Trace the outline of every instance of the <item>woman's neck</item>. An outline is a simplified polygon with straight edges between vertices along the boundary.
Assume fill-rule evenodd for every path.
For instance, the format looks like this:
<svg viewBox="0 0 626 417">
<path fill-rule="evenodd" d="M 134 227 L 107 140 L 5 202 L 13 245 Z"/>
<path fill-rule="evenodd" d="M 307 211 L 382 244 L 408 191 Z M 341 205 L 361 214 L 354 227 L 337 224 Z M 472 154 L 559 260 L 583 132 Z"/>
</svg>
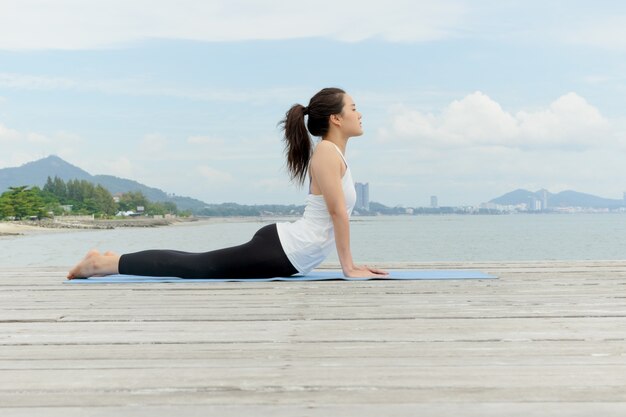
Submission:
<svg viewBox="0 0 626 417">
<path fill-rule="evenodd" d="M 322 140 L 326 140 L 336 145 L 345 156 L 345 154 L 346 148 L 348 140 L 348 138 L 346 138 L 339 136 L 332 135 L 328 135 L 323 137 L 322 136 Z"/>
</svg>

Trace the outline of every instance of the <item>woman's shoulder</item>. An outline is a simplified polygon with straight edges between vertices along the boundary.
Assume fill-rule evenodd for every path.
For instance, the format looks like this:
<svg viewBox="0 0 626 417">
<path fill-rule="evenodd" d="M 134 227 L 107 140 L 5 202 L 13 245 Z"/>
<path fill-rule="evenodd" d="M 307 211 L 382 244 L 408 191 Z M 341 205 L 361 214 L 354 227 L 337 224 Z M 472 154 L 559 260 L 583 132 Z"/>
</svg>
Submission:
<svg viewBox="0 0 626 417">
<path fill-rule="evenodd" d="M 315 176 L 315 172 L 336 172 L 342 177 L 346 168 L 339 151 L 336 146 L 332 142 L 324 140 L 317 144 L 310 161 L 311 174 Z"/>
<path fill-rule="evenodd" d="M 340 151 L 335 144 L 330 141 L 326 140 L 321 140 L 316 146 L 313 152 L 313 156 L 318 155 L 322 155 L 326 159 L 330 155 L 341 159 Z"/>
<path fill-rule="evenodd" d="M 341 158 L 337 150 L 335 145 L 330 141 L 322 140 L 316 146 L 314 150 L 311 158 L 311 162 L 316 163 L 322 162 L 327 163 L 331 163 L 336 159 L 340 159 Z"/>
<path fill-rule="evenodd" d="M 335 146 L 331 141 L 327 140 L 320 140 L 316 146 L 315 147 L 315 151 L 321 151 L 326 152 L 330 150 L 335 150 Z"/>
</svg>

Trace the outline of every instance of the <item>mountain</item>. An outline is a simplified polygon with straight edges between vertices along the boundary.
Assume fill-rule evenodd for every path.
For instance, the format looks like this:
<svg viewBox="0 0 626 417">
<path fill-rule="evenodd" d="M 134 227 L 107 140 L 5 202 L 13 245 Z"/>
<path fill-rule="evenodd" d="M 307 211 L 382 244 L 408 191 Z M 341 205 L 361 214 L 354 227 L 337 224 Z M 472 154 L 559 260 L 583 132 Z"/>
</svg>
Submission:
<svg viewBox="0 0 626 417">
<path fill-rule="evenodd" d="M 53 177 L 56 175 L 64 180 L 74 179 L 91 181 L 92 177 L 89 173 L 79 168 L 68 163 L 62 159 L 56 156 L 50 156 L 39 160 L 27 163 L 19 167 L 5 168 L 0 170 L 0 193 L 4 192 L 11 186 L 29 185 L 31 186 L 36 185 L 42 187 L 45 183 L 48 175 Z"/>
<path fill-rule="evenodd" d="M 67 182 L 72 179 L 85 180 L 95 184 L 100 184 L 113 194 L 134 191 L 140 191 L 151 201 L 165 202 L 167 201 L 175 203 L 180 210 L 190 210 L 194 213 L 205 208 L 207 204 L 199 200 L 187 197 L 171 196 L 157 188 L 147 186 L 135 181 L 108 175 L 92 175 L 54 155 L 16 167 L 0 169 L 0 193 L 6 191 L 9 187 L 25 185 L 43 187 L 48 177 L 56 176 Z"/>
<path fill-rule="evenodd" d="M 523 189 L 518 189 L 491 200 L 490 202 L 495 204 L 504 205 L 510 205 L 527 204 L 531 201 L 535 200 L 543 201 L 544 197 L 544 193 L 547 198 L 548 208 L 553 207 L 574 207 L 597 208 L 616 208 L 626 206 L 626 201 L 617 199 L 608 199 L 584 193 L 568 190 L 553 194 L 544 189 L 533 192 Z"/>
</svg>

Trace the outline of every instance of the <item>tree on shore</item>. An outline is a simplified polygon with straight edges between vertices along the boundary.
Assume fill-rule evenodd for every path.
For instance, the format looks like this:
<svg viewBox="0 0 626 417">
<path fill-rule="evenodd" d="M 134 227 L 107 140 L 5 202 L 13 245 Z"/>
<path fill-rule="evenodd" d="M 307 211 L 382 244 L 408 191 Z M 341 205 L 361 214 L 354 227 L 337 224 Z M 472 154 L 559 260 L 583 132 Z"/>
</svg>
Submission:
<svg viewBox="0 0 626 417">
<path fill-rule="evenodd" d="M 178 210 L 174 202 L 151 202 L 140 191 L 128 192 L 121 195 L 119 204 L 115 202 L 110 192 L 100 184 L 96 185 L 84 180 L 69 180 L 67 183 L 60 178 L 55 176 L 54 178 L 48 177 L 44 188 L 23 186 L 11 187 L 0 196 L 0 220 L 8 218 L 21 219 L 35 216 L 40 219 L 46 217 L 48 213 L 63 214 L 63 206 L 72 206 L 72 212 L 80 214 L 93 214 L 101 216 L 113 216 L 119 211 L 137 211 L 138 207 L 143 207 L 144 214 L 153 215 L 177 214 Z"/>
<path fill-rule="evenodd" d="M 57 176 L 55 176 L 53 180 L 49 175 L 47 181 L 43 188 L 43 192 L 47 192 L 55 196 L 60 201 L 66 200 L 67 196 L 67 187 L 65 183 L 62 179 Z"/>
<path fill-rule="evenodd" d="M 55 176 L 54 179 L 48 177 L 43 189 L 43 191 L 55 197 L 61 205 L 71 205 L 74 212 L 87 214 L 106 215 L 114 215 L 117 211 L 117 206 L 110 192 L 101 185 L 95 185 L 85 180 L 70 180 L 66 183 L 61 179 Z"/>
<path fill-rule="evenodd" d="M 129 191 L 121 195 L 118 202 L 119 210 L 124 211 L 138 211 L 138 207 L 143 207 L 145 211 L 149 204 L 149 201 L 142 192 L 138 191 Z"/>
<path fill-rule="evenodd" d="M 137 211 L 139 207 L 143 207 L 143 212 L 148 215 L 154 215 L 177 214 L 178 210 L 176 204 L 172 202 L 155 202 L 149 201 L 147 197 L 140 191 L 132 191 L 121 194 L 118 205 L 120 211 Z"/>
<path fill-rule="evenodd" d="M 47 216 L 46 206 L 41 194 L 41 191 L 38 187 L 28 188 L 28 186 L 18 186 L 16 187 L 9 187 L 9 190 L 0 195 L 0 220 L 9 217 L 17 219 L 21 219 L 35 216 L 40 219 Z"/>
<path fill-rule="evenodd" d="M 146 212 L 151 215 L 179 214 L 178 209 L 175 203 L 171 202 L 149 202 Z"/>
<path fill-rule="evenodd" d="M 95 185 L 85 180 L 69 180 L 67 183 L 60 178 L 56 176 L 54 178 L 48 177 L 43 189 L 44 196 L 53 197 L 62 205 L 72 205 L 72 212 L 113 216 L 119 211 L 130 211 L 137 212 L 139 207 L 143 207 L 143 213 L 150 215 L 178 214 L 178 210 L 174 202 L 152 202 L 140 191 L 130 191 L 121 195 L 118 203 L 116 203 L 109 191 L 100 184 Z"/>
</svg>

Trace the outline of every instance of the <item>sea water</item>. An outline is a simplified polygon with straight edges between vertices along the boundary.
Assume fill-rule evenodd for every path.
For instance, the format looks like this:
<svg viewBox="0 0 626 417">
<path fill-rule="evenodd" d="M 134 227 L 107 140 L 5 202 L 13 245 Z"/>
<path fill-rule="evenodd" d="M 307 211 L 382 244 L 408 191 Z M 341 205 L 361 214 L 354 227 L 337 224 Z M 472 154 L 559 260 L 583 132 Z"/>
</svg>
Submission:
<svg viewBox="0 0 626 417">
<path fill-rule="evenodd" d="M 626 259 L 626 214 L 606 214 L 475 215 L 444 215 L 353 217 L 351 223 L 351 243 L 353 256 L 356 263 L 399 262 L 466 261 L 613 260 Z M 277 220 L 248 218 L 200 221 L 153 228 L 119 228 L 111 230 L 81 230 L 59 231 L 0 237 L 0 267 L 41 266 L 71 266 L 92 248 L 123 253 L 147 249 L 164 248 L 195 252 L 205 251 L 244 243 L 262 226 Z M 337 261 L 336 253 L 332 253 L 328 260 Z"/>
</svg>

